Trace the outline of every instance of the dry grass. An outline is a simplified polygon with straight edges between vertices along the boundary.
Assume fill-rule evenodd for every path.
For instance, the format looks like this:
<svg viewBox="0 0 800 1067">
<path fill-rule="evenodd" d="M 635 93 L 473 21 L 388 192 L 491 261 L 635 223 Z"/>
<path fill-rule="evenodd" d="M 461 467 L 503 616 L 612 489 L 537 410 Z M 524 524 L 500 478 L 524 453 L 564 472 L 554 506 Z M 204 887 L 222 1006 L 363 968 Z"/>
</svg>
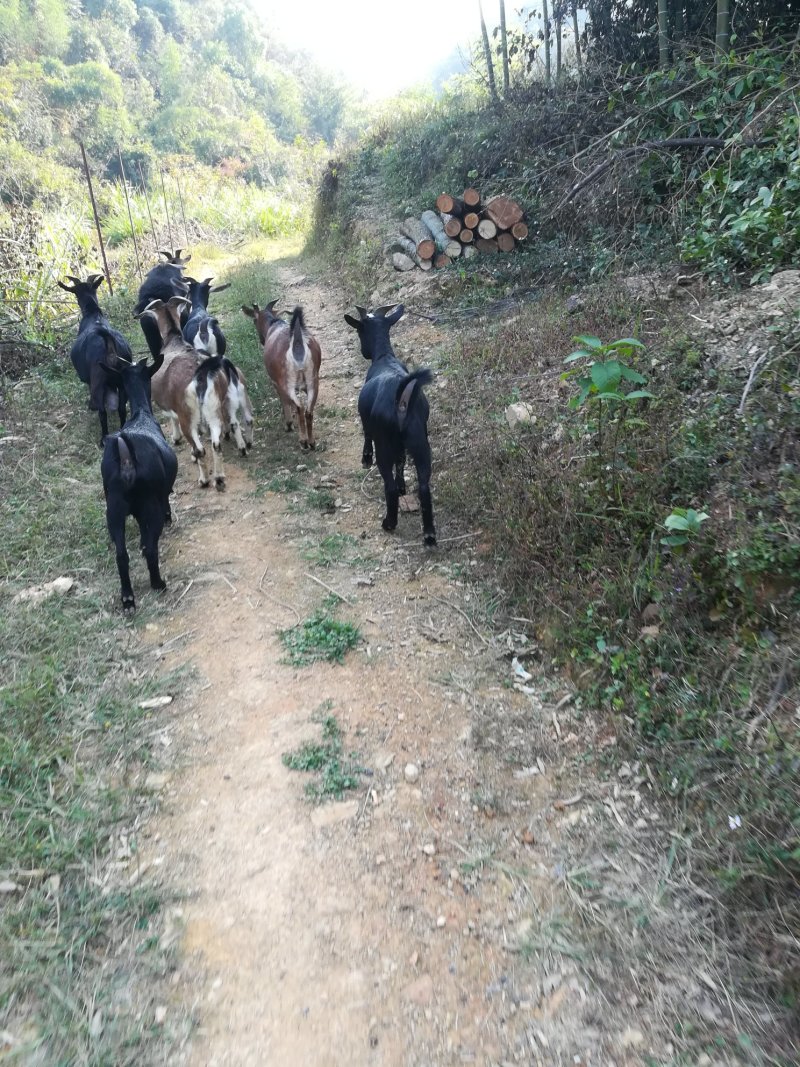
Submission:
<svg viewBox="0 0 800 1067">
<path fill-rule="evenodd" d="M 790 427 L 797 364 L 787 357 L 750 400 L 752 421 L 737 424 L 727 412 L 739 402 L 743 383 L 715 371 L 699 344 L 675 329 L 667 309 L 608 288 L 585 293 L 581 310 L 568 316 L 563 293 L 544 294 L 536 303 L 462 327 L 440 358 L 446 385 L 435 399 L 431 429 L 437 466 L 437 508 L 482 533 L 478 544 L 486 577 L 498 573 L 512 614 L 533 620 L 543 663 L 565 673 L 577 687 L 576 727 L 590 747 L 583 759 L 601 770 L 610 759 L 601 739 L 616 736 L 615 756 L 647 760 L 654 811 L 660 802 L 677 835 L 638 833 L 608 838 L 621 853 L 589 888 L 574 884 L 575 899 L 595 927 L 605 930 L 620 972 L 634 959 L 643 998 L 677 1030 L 676 1047 L 695 1050 L 716 1035 L 731 1055 L 784 1056 L 792 1046 L 800 986 L 796 961 L 800 875 L 797 691 L 797 643 L 796 564 L 788 545 L 797 542 L 796 440 Z M 596 424 L 567 406 L 575 386 L 560 380 L 573 335 L 585 332 L 603 337 L 640 336 L 649 348 L 640 366 L 657 398 L 620 433 L 617 469 L 598 468 Z M 674 506 L 707 504 L 714 533 L 683 555 L 667 552 L 660 542 L 664 519 Z M 511 432 L 502 413 L 515 400 L 529 404 L 534 421 Z M 488 730 L 492 745 L 502 744 L 503 727 Z M 652 975 L 668 975 L 672 992 Z"/>
</svg>

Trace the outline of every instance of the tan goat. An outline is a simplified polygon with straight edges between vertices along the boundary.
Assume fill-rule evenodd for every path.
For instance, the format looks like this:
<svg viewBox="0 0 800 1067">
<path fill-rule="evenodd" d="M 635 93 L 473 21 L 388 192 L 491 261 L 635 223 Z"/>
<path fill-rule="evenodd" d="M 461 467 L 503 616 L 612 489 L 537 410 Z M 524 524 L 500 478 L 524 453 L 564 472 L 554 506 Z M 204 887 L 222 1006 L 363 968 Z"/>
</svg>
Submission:
<svg viewBox="0 0 800 1067">
<path fill-rule="evenodd" d="M 200 468 L 199 483 L 205 488 L 209 483 L 208 465 L 202 436 L 203 428 L 207 427 L 212 442 L 213 474 L 216 487 L 221 491 L 225 486 L 222 453 L 222 436 L 225 429 L 230 380 L 223 365 L 223 357 L 203 357 L 182 338 L 180 316 L 187 302 L 182 297 L 173 297 L 168 302 L 152 301 L 141 314 L 141 324 L 152 353 L 163 353 L 163 365 L 151 382 L 152 399 L 171 419 L 173 445 L 185 437 L 191 446 L 193 458 Z"/>
<path fill-rule="evenodd" d="M 318 395 L 321 358 L 321 346 L 305 327 L 302 309 L 296 306 L 288 324 L 274 314 L 275 300 L 262 309 L 257 305 L 242 307 L 243 313 L 254 320 L 257 332 L 263 348 L 263 358 L 266 370 L 275 387 L 283 408 L 284 421 L 287 432 L 291 431 L 296 419 L 302 448 L 316 448 L 313 430 L 313 414 Z"/>
</svg>

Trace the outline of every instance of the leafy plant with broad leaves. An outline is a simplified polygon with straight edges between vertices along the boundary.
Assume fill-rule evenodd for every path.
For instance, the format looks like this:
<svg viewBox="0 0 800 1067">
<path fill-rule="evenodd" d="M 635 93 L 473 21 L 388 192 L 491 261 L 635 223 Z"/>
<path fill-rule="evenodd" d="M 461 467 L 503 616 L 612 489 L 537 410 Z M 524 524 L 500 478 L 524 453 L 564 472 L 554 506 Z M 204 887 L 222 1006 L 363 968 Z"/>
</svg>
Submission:
<svg viewBox="0 0 800 1067">
<path fill-rule="evenodd" d="M 682 548 L 700 535 L 702 524 L 710 518 L 707 513 L 690 508 L 676 507 L 667 518 L 664 523 L 664 527 L 671 532 L 669 535 L 661 538 L 661 543 L 672 548 Z"/>
<path fill-rule="evenodd" d="M 575 364 L 581 361 L 581 365 L 565 372 L 562 379 L 576 378 L 580 391 L 568 402 L 574 411 L 588 404 L 597 409 L 598 459 L 601 471 L 605 464 L 604 449 L 604 407 L 619 408 L 630 402 L 653 398 L 653 394 L 644 388 L 631 388 L 645 385 L 648 379 L 629 364 L 637 350 L 644 350 L 644 345 L 636 338 L 622 338 L 605 344 L 596 336 L 582 335 L 573 338 L 574 343 L 582 346 L 566 358 L 565 364 Z M 612 488 L 616 486 L 617 446 L 623 420 L 617 410 L 611 447 Z M 606 416 L 606 425 L 611 416 Z"/>
<path fill-rule="evenodd" d="M 585 335 L 572 338 L 574 342 L 583 346 L 565 359 L 567 364 L 586 359 L 590 360 L 587 375 L 585 365 L 564 374 L 564 379 L 578 375 L 579 394 L 571 399 L 569 406 L 575 410 L 588 401 L 609 402 L 628 401 L 653 397 L 652 393 L 642 389 L 625 390 L 625 383 L 640 385 L 646 384 L 646 378 L 626 363 L 625 358 L 630 358 L 634 349 L 644 349 L 644 345 L 635 338 L 625 338 L 604 344 L 599 338 Z"/>
</svg>

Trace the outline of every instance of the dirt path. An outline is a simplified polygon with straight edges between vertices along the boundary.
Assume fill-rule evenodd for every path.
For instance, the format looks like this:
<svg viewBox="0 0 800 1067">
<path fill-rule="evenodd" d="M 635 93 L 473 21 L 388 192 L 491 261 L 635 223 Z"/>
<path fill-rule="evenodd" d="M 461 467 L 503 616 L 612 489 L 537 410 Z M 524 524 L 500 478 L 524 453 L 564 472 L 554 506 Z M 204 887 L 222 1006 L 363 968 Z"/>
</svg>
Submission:
<svg viewBox="0 0 800 1067">
<path fill-rule="evenodd" d="M 552 952 L 536 938 L 567 905 L 555 864 L 559 841 L 551 803 L 559 788 L 547 742 L 553 723 L 538 702 L 507 687 L 514 636 L 490 637 L 470 620 L 474 595 L 459 576 L 470 560 L 459 531 L 438 515 L 441 546 L 433 554 L 422 549 L 418 513 L 402 515 L 399 533 L 389 538 L 379 528 L 382 504 L 378 477 L 364 478 L 353 412 L 363 366 L 345 326 L 327 310 L 323 293 L 306 282 L 301 297 L 324 349 L 322 402 L 331 414 L 320 419 L 318 468 L 297 449 L 296 463 L 312 465 L 312 482 L 333 490 L 339 505 L 331 516 L 258 486 L 241 460 L 229 458 L 226 496 L 199 492 L 182 454 L 176 525 L 167 550 L 175 608 L 166 627 L 148 633 L 169 666 L 193 662 L 203 676 L 196 699 L 187 700 L 167 732 L 178 767 L 164 787 L 164 808 L 144 858 L 189 898 L 173 913 L 183 946 L 170 1013 L 192 1004 L 197 1025 L 184 1048 L 186 1062 L 197 1065 L 398 1065 L 610 1062 L 591 1055 L 618 1043 L 607 1010 L 565 953 Z M 351 800 L 314 807 L 303 796 L 304 777 L 283 767 L 282 754 L 320 733 L 312 713 L 329 706 L 367 774 Z M 314 574 L 350 600 L 337 614 L 360 625 L 364 642 L 340 664 L 297 669 L 284 664 L 277 631 L 312 613 L 326 593 L 308 574 Z M 347 535 L 348 559 L 323 569 L 302 556 L 332 532 Z M 257 445 L 281 426 L 257 417 Z M 418 781 L 406 781 L 406 764 L 419 767 Z M 639 1062 L 622 1051 L 616 1063 Z"/>
</svg>

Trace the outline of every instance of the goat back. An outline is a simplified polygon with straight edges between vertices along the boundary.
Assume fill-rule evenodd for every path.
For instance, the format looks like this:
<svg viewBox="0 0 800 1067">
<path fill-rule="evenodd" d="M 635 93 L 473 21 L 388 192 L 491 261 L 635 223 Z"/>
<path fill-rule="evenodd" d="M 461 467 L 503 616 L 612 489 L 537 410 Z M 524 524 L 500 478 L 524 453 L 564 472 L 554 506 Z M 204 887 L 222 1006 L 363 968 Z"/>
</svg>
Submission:
<svg viewBox="0 0 800 1067">
<path fill-rule="evenodd" d="M 151 383 L 151 393 L 153 401 L 165 411 L 174 411 L 184 396 L 200 364 L 198 357 L 194 350 L 182 343 L 169 345 L 164 353 L 164 364 L 153 377 Z"/>
</svg>

